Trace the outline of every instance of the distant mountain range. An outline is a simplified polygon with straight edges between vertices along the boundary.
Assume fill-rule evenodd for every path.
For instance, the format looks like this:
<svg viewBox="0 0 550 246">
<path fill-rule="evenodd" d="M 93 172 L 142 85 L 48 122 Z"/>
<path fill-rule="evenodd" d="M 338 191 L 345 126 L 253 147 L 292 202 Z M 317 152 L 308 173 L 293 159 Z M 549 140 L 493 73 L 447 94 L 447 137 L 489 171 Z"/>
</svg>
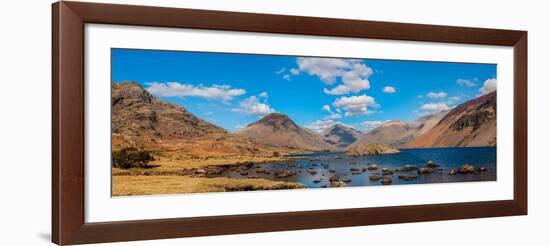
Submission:
<svg viewBox="0 0 550 246">
<path fill-rule="evenodd" d="M 420 118 L 416 121 L 412 122 L 406 122 L 394 120 L 395 121 L 388 121 L 376 128 L 366 134 L 353 144 L 355 146 L 367 144 L 373 144 L 378 143 L 387 144 L 393 147 L 399 147 L 411 141 L 417 137 L 428 131 L 438 123 L 449 111 L 443 111 L 438 113 L 425 116 Z"/>
<path fill-rule="evenodd" d="M 258 155 L 271 155 L 275 152 L 292 153 L 323 151 L 341 151 L 370 144 L 386 144 L 395 147 L 410 148 L 439 147 L 496 146 L 496 92 L 473 99 L 457 106 L 452 110 L 422 117 L 414 122 L 388 121 L 366 134 L 342 124 L 335 124 L 319 134 L 298 125 L 286 115 L 279 113 L 272 113 L 250 124 L 239 132 L 231 133 L 222 128 L 197 117 L 179 105 L 161 101 L 150 94 L 137 83 L 130 82 L 112 83 L 112 140 L 114 149 L 129 145 L 143 147 L 150 147 L 168 149 L 179 149 L 197 155 L 251 154 Z"/>
</svg>

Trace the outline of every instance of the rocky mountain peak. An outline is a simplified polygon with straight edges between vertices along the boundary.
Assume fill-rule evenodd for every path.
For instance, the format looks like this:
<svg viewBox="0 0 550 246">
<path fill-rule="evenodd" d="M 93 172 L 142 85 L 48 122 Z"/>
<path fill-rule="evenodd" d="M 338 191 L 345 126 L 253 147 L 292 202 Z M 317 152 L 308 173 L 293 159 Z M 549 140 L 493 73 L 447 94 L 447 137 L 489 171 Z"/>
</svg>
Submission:
<svg viewBox="0 0 550 246">
<path fill-rule="evenodd" d="M 299 126 L 287 116 L 283 114 L 279 113 L 272 113 L 265 116 L 261 119 L 255 122 L 248 125 L 249 126 L 257 125 L 261 125 L 265 126 L 272 127 L 274 131 L 279 130 L 285 129 L 288 130 L 298 130 Z"/>
<path fill-rule="evenodd" d="M 112 83 L 111 87 L 112 101 L 111 105 L 113 142 L 117 145 L 140 145 L 146 143 L 154 143 L 162 140 L 173 139 L 184 139 L 203 136 L 213 134 L 225 134 L 226 130 L 198 118 L 179 105 L 160 101 L 135 82 L 127 81 L 126 82 Z"/>
<path fill-rule="evenodd" d="M 324 130 L 321 134 L 323 136 L 323 140 L 328 143 L 340 149 L 344 149 L 356 141 L 360 136 L 361 138 L 362 133 L 356 130 L 351 127 L 340 124 L 335 124 L 330 127 Z"/>
</svg>

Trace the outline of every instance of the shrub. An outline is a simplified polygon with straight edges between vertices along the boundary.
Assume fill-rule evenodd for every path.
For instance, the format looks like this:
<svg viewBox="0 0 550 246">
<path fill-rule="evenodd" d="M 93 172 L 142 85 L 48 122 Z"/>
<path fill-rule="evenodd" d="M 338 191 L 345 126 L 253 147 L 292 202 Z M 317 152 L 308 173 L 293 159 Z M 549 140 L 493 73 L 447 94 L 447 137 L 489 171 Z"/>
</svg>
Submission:
<svg viewBox="0 0 550 246">
<path fill-rule="evenodd" d="M 112 166 L 125 169 L 136 167 L 147 167 L 148 163 L 153 160 L 153 157 L 149 151 L 145 150 L 139 150 L 134 147 L 126 147 L 117 151 L 113 151 L 112 156 Z"/>
<path fill-rule="evenodd" d="M 273 157 L 279 157 L 280 155 L 281 154 L 277 151 L 274 151 L 273 153 Z"/>
</svg>

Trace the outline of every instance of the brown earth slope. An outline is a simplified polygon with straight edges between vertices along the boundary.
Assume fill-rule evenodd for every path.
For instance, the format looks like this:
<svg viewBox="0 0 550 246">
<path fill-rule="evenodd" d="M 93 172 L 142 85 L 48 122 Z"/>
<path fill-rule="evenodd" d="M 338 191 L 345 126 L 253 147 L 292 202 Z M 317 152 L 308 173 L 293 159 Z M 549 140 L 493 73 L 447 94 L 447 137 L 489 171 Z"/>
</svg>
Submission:
<svg viewBox="0 0 550 246">
<path fill-rule="evenodd" d="M 316 151 L 336 150 L 336 148 L 329 144 L 323 141 L 321 137 L 311 131 L 299 126 L 284 114 L 276 113 L 271 113 L 258 121 L 250 124 L 244 129 L 236 133 L 236 134 L 250 138 L 259 143 L 274 147 L 293 150 Z"/>
<path fill-rule="evenodd" d="M 444 117 L 443 117 L 435 127 L 406 144 L 402 147 L 411 148 L 440 147 L 464 147 L 487 146 L 496 146 L 496 92 L 492 92 L 471 100 L 459 105 L 453 109 Z"/>
<path fill-rule="evenodd" d="M 178 138 L 185 139 L 200 137 L 208 135 L 222 135 L 227 133 L 224 129 L 209 123 L 196 117 L 184 108 L 180 106 L 162 101 L 154 97 L 135 82 L 128 81 L 120 83 L 112 83 L 112 94 L 111 98 L 112 116 L 112 131 L 113 143 L 124 145 L 125 144 L 134 145 L 153 144 L 158 143 L 164 139 L 174 139 Z"/>
<path fill-rule="evenodd" d="M 353 143 L 363 135 L 362 133 L 356 130 L 351 127 L 340 124 L 334 124 L 334 125 L 324 130 L 321 134 L 324 141 L 333 146 L 337 148 L 342 150 L 346 148 Z"/>
<path fill-rule="evenodd" d="M 253 154 L 260 156 L 271 156 L 276 149 L 255 142 L 250 139 L 237 135 L 229 133 L 222 128 L 198 118 L 184 108 L 178 105 L 161 101 L 150 94 L 137 83 L 129 81 L 130 82 L 112 83 L 112 144 L 114 150 L 127 146 L 136 146 L 142 148 L 158 150 L 168 153 L 180 153 L 177 158 L 194 158 L 214 156 Z"/>
<path fill-rule="evenodd" d="M 374 129 L 369 132 L 354 143 L 349 147 L 356 147 L 361 145 L 374 144 L 376 143 L 385 144 L 395 147 L 399 146 L 413 139 L 415 135 L 419 128 L 420 124 L 415 122 L 389 121 Z"/>
</svg>

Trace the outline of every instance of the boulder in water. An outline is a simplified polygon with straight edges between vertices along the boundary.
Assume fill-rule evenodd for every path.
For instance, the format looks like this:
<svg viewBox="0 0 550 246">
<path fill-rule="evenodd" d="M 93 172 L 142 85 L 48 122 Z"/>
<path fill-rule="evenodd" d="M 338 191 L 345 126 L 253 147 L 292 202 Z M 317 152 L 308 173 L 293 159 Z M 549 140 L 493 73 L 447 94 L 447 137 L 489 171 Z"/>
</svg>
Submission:
<svg viewBox="0 0 550 246">
<path fill-rule="evenodd" d="M 433 168 L 439 167 L 441 165 L 437 164 L 431 160 L 429 160 L 426 165 L 426 167 Z"/>
<path fill-rule="evenodd" d="M 467 164 L 465 164 L 461 166 L 458 172 L 462 174 L 467 174 L 475 172 L 475 167 L 473 165 Z"/>
<path fill-rule="evenodd" d="M 381 182 L 382 185 L 390 185 L 392 182 L 392 180 L 390 176 L 384 176 L 384 177 Z"/>
<path fill-rule="evenodd" d="M 400 171 L 408 171 L 417 170 L 418 168 L 417 166 L 411 165 L 406 165 L 402 166 L 399 170 Z"/>
<path fill-rule="evenodd" d="M 432 168 L 427 167 L 425 168 L 419 168 L 417 171 L 418 174 L 429 174 L 434 172 L 434 169 Z"/>
</svg>

